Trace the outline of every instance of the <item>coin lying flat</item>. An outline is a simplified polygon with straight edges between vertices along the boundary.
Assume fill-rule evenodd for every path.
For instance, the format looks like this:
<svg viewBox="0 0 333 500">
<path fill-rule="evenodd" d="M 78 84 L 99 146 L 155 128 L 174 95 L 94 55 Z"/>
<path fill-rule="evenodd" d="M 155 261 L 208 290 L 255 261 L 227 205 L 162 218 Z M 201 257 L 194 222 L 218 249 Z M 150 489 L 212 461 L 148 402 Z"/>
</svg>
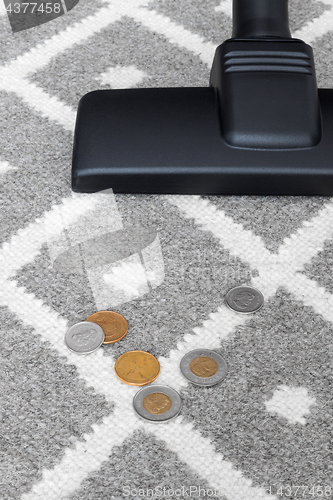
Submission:
<svg viewBox="0 0 333 500">
<path fill-rule="evenodd" d="M 117 359 L 115 363 L 115 371 L 118 378 L 129 385 L 141 386 L 146 385 L 154 381 L 158 376 L 160 372 L 160 365 L 158 360 L 151 354 L 144 351 L 137 350 L 135 351 L 130 351 L 126 352 L 119 357 Z"/>
<path fill-rule="evenodd" d="M 218 369 L 218 364 L 213 358 L 206 356 L 199 356 L 191 361 L 190 365 L 190 369 L 193 374 L 202 378 L 211 377 L 217 373 Z"/>
<path fill-rule="evenodd" d="M 123 339 L 126 335 L 128 331 L 128 324 L 125 318 L 121 315 L 115 312 L 111 311 L 99 311 L 89 316 L 86 321 L 94 322 L 100 326 L 103 330 L 105 334 L 105 338 L 103 344 L 111 344 L 119 341 Z"/>
<path fill-rule="evenodd" d="M 223 380 L 227 374 L 228 368 L 226 361 L 219 354 L 214 351 L 205 349 L 197 349 L 187 353 L 182 359 L 180 363 L 180 369 L 185 378 L 194 384 L 200 386 L 206 386 L 206 387 L 215 385 Z"/>
<path fill-rule="evenodd" d="M 139 416 L 146 420 L 153 422 L 167 422 L 176 418 L 180 411 L 182 406 L 182 401 L 177 391 L 167 386 L 157 385 L 143 388 L 136 393 L 133 400 L 133 405 Z"/>
<path fill-rule="evenodd" d="M 264 298 L 261 292 L 253 287 L 245 286 L 238 286 L 230 290 L 229 290 L 226 296 L 226 303 L 228 307 L 235 311 L 246 314 L 252 313 L 257 311 L 263 306 L 264 302 Z"/>
<path fill-rule="evenodd" d="M 74 325 L 66 332 L 65 337 L 65 342 L 69 349 L 76 353 L 83 354 L 89 354 L 97 350 L 102 344 L 104 340 L 104 332 L 102 328 L 98 325 L 94 323 L 85 322 L 81 322 Z"/>
<path fill-rule="evenodd" d="M 168 395 L 161 393 L 156 392 L 149 394 L 144 398 L 143 402 L 143 406 L 149 413 L 157 415 L 166 413 L 172 406 L 172 401 Z"/>
</svg>

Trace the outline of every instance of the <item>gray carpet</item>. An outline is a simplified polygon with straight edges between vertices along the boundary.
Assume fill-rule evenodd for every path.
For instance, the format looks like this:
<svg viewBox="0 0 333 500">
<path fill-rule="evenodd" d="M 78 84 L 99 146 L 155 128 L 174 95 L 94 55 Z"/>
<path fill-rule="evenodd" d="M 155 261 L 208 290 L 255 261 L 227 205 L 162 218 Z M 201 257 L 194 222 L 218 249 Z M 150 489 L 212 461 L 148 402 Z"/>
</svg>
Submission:
<svg viewBox="0 0 333 500">
<path fill-rule="evenodd" d="M 215 47 L 231 35 L 231 1 L 220 0 L 81 0 L 69 13 L 37 27 L 13 34 L 3 7 L 0 12 L 0 101 L 1 105 L 0 164 L 1 211 L 0 335 L 0 500 L 82 500 L 197 497 L 232 500 L 333 498 L 332 424 L 333 242 L 333 205 L 330 197 L 194 196 L 117 195 L 110 191 L 87 195 L 71 193 L 70 176 L 73 129 L 78 99 L 89 90 L 113 88 L 208 85 L 210 67 Z M 155 383 L 169 385 L 180 393 L 184 407 L 173 422 L 153 425 L 137 418 L 131 403 L 137 388 L 119 382 L 114 372 L 114 362 L 124 351 L 146 350 L 159 358 L 162 370 Z M 333 88 L 333 0 L 290 0 L 290 23 L 293 36 L 313 45 L 319 87 Z M 68 350 L 63 340 L 68 327 L 105 308 L 123 314 L 130 324 L 127 336 L 117 344 L 103 346 L 91 355 L 81 356 Z M 185 353 L 196 348 L 214 349 L 224 357 L 230 369 L 221 384 L 206 389 L 189 384 L 181 375 L 178 363 Z M 265 296 L 264 307 L 252 315 L 242 315 L 226 308 L 225 295 L 230 288 L 243 284 L 256 286 Z M 99 251 L 100 236 L 136 227 L 139 238 L 116 259 Z M 98 254 L 96 263 L 83 254 L 71 261 L 72 272 L 53 263 L 86 243 Z M 146 227 L 155 238 L 147 244 Z"/>
</svg>

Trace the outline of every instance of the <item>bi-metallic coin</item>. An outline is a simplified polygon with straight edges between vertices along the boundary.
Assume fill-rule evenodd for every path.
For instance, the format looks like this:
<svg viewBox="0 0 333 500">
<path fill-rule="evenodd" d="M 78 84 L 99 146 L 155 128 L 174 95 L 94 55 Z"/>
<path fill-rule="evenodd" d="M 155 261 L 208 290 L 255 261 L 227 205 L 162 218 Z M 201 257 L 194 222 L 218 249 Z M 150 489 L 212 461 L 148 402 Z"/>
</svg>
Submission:
<svg viewBox="0 0 333 500">
<path fill-rule="evenodd" d="M 151 354 L 144 351 L 136 350 L 126 352 L 117 358 L 115 365 L 115 372 L 119 379 L 129 385 L 140 386 L 146 385 L 154 381 L 158 376 L 160 372 L 160 365 L 158 360 Z"/>
<path fill-rule="evenodd" d="M 127 321 L 121 314 L 111 311 L 99 311 L 89 316 L 86 321 L 94 322 L 100 326 L 103 330 L 105 334 L 105 338 L 103 344 L 111 344 L 119 341 L 123 339 L 126 335 L 128 331 L 128 325 Z"/>
<path fill-rule="evenodd" d="M 253 287 L 247 286 L 238 286 L 230 290 L 229 290 L 226 296 L 226 303 L 229 308 L 235 311 L 245 314 L 249 314 L 257 311 L 263 306 L 264 302 L 264 298 L 261 292 Z"/>
<path fill-rule="evenodd" d="M 140 417 L 151 422 L 168 422 L 176 417 L 180 412 L 182 405 L 182 401 L 178 392 L 168 386 L 158 385 L 151 385 L 153 386 L 146 387 L 138 391 L 134 397 L 133 402 L 134 408 Z"/>
<path fill-rule="evenodd" d="M 69 349 L 76 353 L 83 354 L 89 354 L 97 350 L 102 344 L 104 340 L 105 335 L 103 329 L 98 325 L 94 323 L 84 321 L 74 325 L 66 332 L 65 337 L 65 342 Z"/>
<path fill-rule="evenodd" d="M 214 351 L 206 349 L 195 349 L 195 350 L 188 352 L 182 359 L 180 363 L 180 369 L 185 378 L 195 385 L 209 387 L 217 384 L 223 380 L 227 374 L 228 368 L 227 364 L 223 357 Z"/>
</svg>

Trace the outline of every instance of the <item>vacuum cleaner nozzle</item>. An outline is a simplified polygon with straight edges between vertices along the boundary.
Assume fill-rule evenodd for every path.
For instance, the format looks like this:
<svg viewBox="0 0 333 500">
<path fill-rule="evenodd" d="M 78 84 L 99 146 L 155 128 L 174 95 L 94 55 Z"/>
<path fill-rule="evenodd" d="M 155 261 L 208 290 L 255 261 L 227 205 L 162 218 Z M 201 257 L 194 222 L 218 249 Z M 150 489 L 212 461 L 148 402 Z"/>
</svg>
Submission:
<svg viewBox="0 0 333 500">
<path fill-rule="evenodd" d="M 72 175 L 72 189 L 77 192 L 94 192 L 110 188 L 119 193 L 184 194 L 333 195 L 333 90 L 317 88 L 312 48 L 301 40 L 292 38 L 289 29 L 287 0 L 233 0 L 233 36 L 217 48 L 212 67 L 209 87 L 103 90 L 88 93 L 79 102 L 74 140 Z"/>
</svg>

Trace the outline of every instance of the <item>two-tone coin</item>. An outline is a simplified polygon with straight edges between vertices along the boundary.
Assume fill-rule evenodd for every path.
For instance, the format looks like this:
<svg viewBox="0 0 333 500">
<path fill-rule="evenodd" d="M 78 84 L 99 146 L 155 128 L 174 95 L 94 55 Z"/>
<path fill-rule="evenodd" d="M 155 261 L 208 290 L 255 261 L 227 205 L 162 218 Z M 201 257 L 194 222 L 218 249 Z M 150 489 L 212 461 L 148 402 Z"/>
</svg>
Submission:
<svg viewBox="0 0 333 500">
<path fill-rule="evenodd" d="M 158 376 L 160 372 L 160 365 L 158 360 L 151 354 L 144 351 L 137 350 L 133 351 L 128 351 L 118 357 L 115 363 L 115 372 L 119 379 L 129 385 L 140 386 L 146 385 L 154 381 Z"/>
<path fill-rule="evenodd" d="M 65 335 L 65 342 L 68 348 L 72 351 L 79 354 L 88 354 L 92 353 L 98 349 L 102 344 L 104 340 L 105 335 L 103 329 L 97 324 L 84 321 L 76 324 L 71 327 L 67 331 Z"/>
<path fill-rule="evenodd" d="M 134 408 L 140 417 L 151 422 L 168 422 L 177 417 L 180 412 L 182 405 L 182 401 L 178 392 L 168 386 L 158 385 L 152 385 L 152 386 L 144 388 L 138 391 L 134 397 L 133 402 Z"/>
<path fill-rule="evenodd" d="M 229 290 L 226 296 L 226 303 L 229 308 L 235 311 L 245 314 L 249 314 L 257 311 L 263 306 L 264 302 L 264 298 L 262 293 L 258 290 L 252 287 L 248 286 L 238 286 L 230 290 Z"/>
<path fill-rule="evenodd" d="M 128 323 L 126 319 L 120 314 L 113 311 L 98 311 L 88 317 L 86 321 L 92 322 L 98 324 L 103 330 L 105 334 L 105 338 L 103 344 L 111 344 L 119 341 L 123 339 L 126 335 L 128 331 Z"/>
<path fill-rule="evenodd" d="M 227 374 L 228 368 L 227 364 L 223 357 L 214 351 L 206 349 L 195 349 L 195 350 L 188 352 L 182 359 L 180 363 L 180 369 L 185 378 L 195 385 L 209 387 L 217 384 L 223 380 Z"/>
</svg>

